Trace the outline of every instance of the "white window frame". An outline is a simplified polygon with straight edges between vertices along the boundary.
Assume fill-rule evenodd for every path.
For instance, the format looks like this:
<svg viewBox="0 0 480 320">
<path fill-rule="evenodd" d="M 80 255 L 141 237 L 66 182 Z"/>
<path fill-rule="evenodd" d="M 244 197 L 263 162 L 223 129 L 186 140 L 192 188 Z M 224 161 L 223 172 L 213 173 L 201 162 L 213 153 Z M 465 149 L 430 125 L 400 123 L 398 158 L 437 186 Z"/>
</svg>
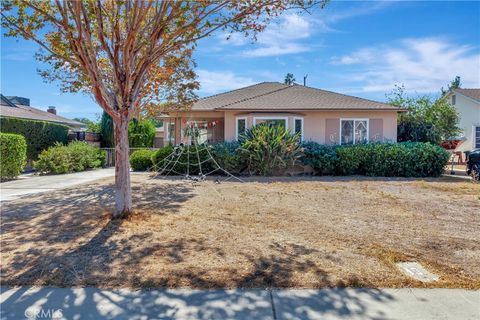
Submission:
<svg viewBox="0 0 480 320">
<path fill-rule="evenodd" d="M 480 124 L 476 125 L 473 125 L 472 128 L 472 150 L 474 149 L 478 149 L 476 147 L 476 129 L 479 128 L 480 128 Z"/>
<path fill-rule="evenodd" d="M 175 141 L 170 141 L 170 137 L 171 139 L 169 132 L 170 134 L 170 127 L 173 123 L 174 127 L 174 131 L 175 129 L 175 122 L 167 122 L 166 121 L 165 126 L 164 137 L 165 135 L 164 141 L 169 142 L 175 143 Z"/>
<path fill-rule="evenodd" d="M 244 120 L 245 122 L 245 130 L 247 130 L 247 117 L 236 117 L 235 124 L 235 138 L 238 142 L 239 137 L 238 132 L 238 121 L 240 120 Z"/>
<path fill-rule="evenodd" d="M 253 117 L 253 125 L 256 125 L 256 121 L 257 119 L 262 120 L 285 120 L 285 129 L 288 130 L 288 117 L 274 116 L 260 116 L 256 117 Z"/>
<path fill-rule="evenodd" d="M 295 124 L 296 120 L 301 120 L 301 141 L 304 141 L 304 118 L 302 117 L 294 117 L 293 119 L 293 123 L 292 127 L 293 129 L 292 133 L 295 134 L 296 134 L 295 129 Z"/>
<path fill-rule="evenodd" d="M 367 118 L 340 118 L 339 123 L 339 133 L 340 131 L 339 138 L 339 145 L 342 145 L 342 121 L 352 121 L 353 119 L 354 123 L 353 129 L 355 132 L 355 122 L 358 121 L 366 121 L 367 125 L 367 137 L 366 142 L 369 143 L 369 137 L 370 133 L 369 126 L 369 119 Z M 355 133 L 354 131 L 353 141 L 353 145 L 355 145 Z"/>
</svg>

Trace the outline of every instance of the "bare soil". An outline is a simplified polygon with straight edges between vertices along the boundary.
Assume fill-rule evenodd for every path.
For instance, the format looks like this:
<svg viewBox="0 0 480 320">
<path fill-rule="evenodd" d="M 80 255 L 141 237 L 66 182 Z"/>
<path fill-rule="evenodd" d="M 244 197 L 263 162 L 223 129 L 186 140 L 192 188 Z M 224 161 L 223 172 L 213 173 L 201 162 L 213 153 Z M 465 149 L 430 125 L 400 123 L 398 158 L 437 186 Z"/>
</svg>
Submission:
<svg viewBox="0 0 480 320">
<path fill-rule="evenodd" d="M 447 287 L 480 288 L 480 185 L 456 179 L 446 178 L 420 180 L 352 177 L 250 179 L 247 183 L 227 182 L 218 184 L 211 181 L 193 184 L 185 181 L 152 179 L 145 175 L 132 175 L 135 213 L 126 220 L 112 221 L 110 216 L 113 205 L 113 178 L 61 191 L 26 196 L 22 199 L 1 203 L 1 281 L 3 285 L 39 285 L 117 287 L 192 287 L 199 288 L 278 287 L 312 288 L 340 286 L 389 287 Z M 440 276 L 440 281 L 428 284 L 413 280 L 398 271 L 394 264 L 399 261 L 417 261 L 430 271 Z"/>
</svg>

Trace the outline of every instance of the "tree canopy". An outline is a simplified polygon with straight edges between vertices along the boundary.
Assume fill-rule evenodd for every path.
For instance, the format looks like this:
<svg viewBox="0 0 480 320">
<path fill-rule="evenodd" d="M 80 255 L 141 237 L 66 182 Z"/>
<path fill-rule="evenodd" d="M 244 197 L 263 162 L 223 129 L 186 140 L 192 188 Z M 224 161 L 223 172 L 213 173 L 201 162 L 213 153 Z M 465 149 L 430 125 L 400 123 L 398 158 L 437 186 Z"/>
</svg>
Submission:
<svg viewBox="0 0 480 320">
<path fill-rule="evenodd" d="M 444 96 L 450 91 L 453 89 L 457 89 L 461 87 L 461 78 L 460 76 L 456 76 L 450 83 L 449 86 L 448 84 L 446 91 L 442 86 L 441 90 L 442 96 Z"/>
<path fill-rule="evenodd" d="M 128 154 L 128 128 L 130 119 L 157 112 L 161 108 L 171 109 L 190 106 L 196 98 L 194 91 L 199 85 L 195 78 L 192 54 L 199 40 L 219 30 L 226 32 L 240 32 L 253 37 L 264 29 L 268 22 L 288 9 L 307 10 L 317 4 L 324 6 L 329 0 L 206 0 L 196 1 L 124 0 L 120 1 L 108 0 L 65 0 L 61 1 L 25 0 L 2 0 L 1 5 L 2 26 L 6 29 L 6 36 L 22 37 L 36 42 L 42 49 L 36 57 L 50 67 L 40 73 L 46 80 L 59 82 L 63 91 L 82 91 L 91 93 L 97 103 L 112 119 L 114 126 L 115 154 L 116 217 L 123 217 L 132 210 Z"/>
<path fill-rule="evenodd" d="M 409 141 L 430 142 L 438 144 L 445 140 L 455 138 L 462 133 L 462 129 L 458 126 L 459 120 L 459 116 L 457 110 L 447 100 L 442 97 L 434 99 L 426 95 L 415 97 L 407 97 L 404 86 L 396 86 L 394 90 L 388 95 L 388 102 L 393 105 L 407 109 L 408 112 L 400 113 L 398 119 L 398 142 Z"/>
<path fill-rule="evenodd" d="M 51 66 L 40 73 L 47 80 L 59 82 L 63 91 L 90 91 L 101 107 L 114 119 L 122 112 L 142 106 L 146 110 L 136 110 L 137 115 L 141 111 L 153 112 L 159 101 L 163 102 L 162 107 L 184 106 L 195 101 L 194 91 L 198 86 L 193 69 L 192 53 L 197 41 L 220 29 L 254 35 L 264 29 L 268 21 L 290 8 L 307 9 L 317 3 L 324 5 L 327 1 L 297 0 L 236 0 L 214 1 L 73 1 L 5 0 L 2 4 L 2 25 L 8 28 L 7 36 L 20 36 L 38 43 L 42 50 L 36 57 Z"/>
<path fill-rule="evenodd" d="M 296 80 L 293 74 L 291 73 L 287 73 L 284 80 L 284 83 L 288 85 L 292 85 L 294 84 Z"/>
</svg>

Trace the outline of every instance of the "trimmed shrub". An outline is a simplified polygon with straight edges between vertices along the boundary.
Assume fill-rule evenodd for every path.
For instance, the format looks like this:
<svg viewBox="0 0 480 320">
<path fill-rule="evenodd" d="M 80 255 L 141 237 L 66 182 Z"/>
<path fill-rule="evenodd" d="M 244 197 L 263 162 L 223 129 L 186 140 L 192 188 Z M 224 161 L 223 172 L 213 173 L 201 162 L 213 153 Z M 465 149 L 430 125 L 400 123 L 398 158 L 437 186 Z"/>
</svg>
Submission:
<svg viewBox="0 0 480 320">
<path fill-rule="evenodd" d="M 152 157 L 155 151 L 151 150 L 145 149 L 143 150 L 137 150 L 132 153 L 129 160 L 131 166 L 133 170 L 138 171 L 145 171 L 149 169 L 153 166 Z"/>
<path fill-rule="evenodd" d="M 340 146 L 336 148 L 338 160 L 336 166 L 335 173 L 338 175 L 352 175 L 354 174 L 372 176 L 401 177 L 436 177 L 442 174 L 449 159 L 449 153 L 440 147 L 431 143 L 411 142 L 387 144 L 382 143 L 372 144 Z"/>
<path fill-rule="evenodd" d="M 40 152 L 52 146 L 57 142 L 65 144 L 68 140 L 68 127 L 64 125 L 43 121 L 39 121 L 15 118 L 0 117 L 0 132 L 19 134 L 25 137 L 27 145 L 27 159 L 36 160 Z"/>
<path fill-rule="evenodd" d="M 260 124 L 249 129 L 240 139 L 239 153 L 242 159 L 246 163 L 249 174 L 256 174 L 266 176 L 274 174 L 286 168 L 290 165 L 294 165 L 297 160 L 302 156 L 302 149 L 299 143 L 300 138 L 298 134 L 294 135 L 292 134 L 282 126 Z"/>
<path fill-rule="evenodd" d="M 246 165 L 239 154 L 238 149 L 240 145 L 238 142 L 223 142 L 212 145 L 212 155 L 220 167 L 231 173 L 240 173 L 246 169 Z"/>
<path fill-rule="evenodd" d="M 333 146 L 328 146 L 319 144 L 315 142 L 306 142 L 302 143 L 303 153 L 304 153 L 301 159 L 301 162 L 306 165 L 309 165 L 316 170 L 320 174 L 333 174 L 335 171 L 335 169 L 338 159 L 336 152 L 336 148 Z"/>
<path fill-rule="evenodd" d="M 45 150 L 39 155 L 38 160 L 34 162 L 34 169 L 41 173 L 47 173 L 60 174 L 84 171 L 85 170 L 97 168 L 104 166 L 106 161 L 106 152 L 84 142 L 78 141 L 74 141 L 67 145 L 58 144 Z"/>
<path fill-rule="evenodd" d="M 16 134 L 0 133 L 0 180 L 4 180 L 13 179 L 17 177 L 21 174 L 22 170 L 26 163 L 27 147 L 25 138 L 21 135 Z"/>
<path fill-rule="evenodd" d="M 37 161 L 34 161 L 34 169 L 41 173 L 47 173 L 62 174 L 66 173 L 73 172 L 71 161 L 68 151 L 67 146 L 60 144 L 58 144 L 45 150 L 40 154 Z"/>
<path fill-rule="evenodd" d="M 173 146 L 169 145 L 168 145 L 153 152 L 152 158 L 152 162 L 155 166 L 160 167 L 164 165 L 165 164 L 165 160 L 174 150 Z"/>
<path fill-rule="evenodd" d="M 335 174 L 340 175 L 352 175 L 356 174 L 363 175 L 365 174 L 362 167 L 364 163 L 365 153 L 367 145 L 360 145 L 344 145 L 336 147 L 336 152 L 338 160 L 335 167 Z"/>
</svg>

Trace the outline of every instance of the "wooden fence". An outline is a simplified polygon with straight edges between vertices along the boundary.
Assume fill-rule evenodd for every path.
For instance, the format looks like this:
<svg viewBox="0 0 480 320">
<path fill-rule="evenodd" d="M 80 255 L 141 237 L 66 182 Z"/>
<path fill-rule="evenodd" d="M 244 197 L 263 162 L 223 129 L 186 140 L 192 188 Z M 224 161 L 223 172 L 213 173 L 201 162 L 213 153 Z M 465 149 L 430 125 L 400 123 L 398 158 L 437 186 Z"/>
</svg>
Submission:
<svg viewBox="0 0 480 320">
<path fill-rule="evenodd" d="M 115 164 L 115 148 L 101 148 L 101 149 L 106 151 L 106 166 L 109 167 L 113 167 Z M 157 150 L 160 148 L 129 148 L 129 157 L 134 151 L 139 150 L 144 150 L 146 149 L 151 150 Z"/>
</svg>

